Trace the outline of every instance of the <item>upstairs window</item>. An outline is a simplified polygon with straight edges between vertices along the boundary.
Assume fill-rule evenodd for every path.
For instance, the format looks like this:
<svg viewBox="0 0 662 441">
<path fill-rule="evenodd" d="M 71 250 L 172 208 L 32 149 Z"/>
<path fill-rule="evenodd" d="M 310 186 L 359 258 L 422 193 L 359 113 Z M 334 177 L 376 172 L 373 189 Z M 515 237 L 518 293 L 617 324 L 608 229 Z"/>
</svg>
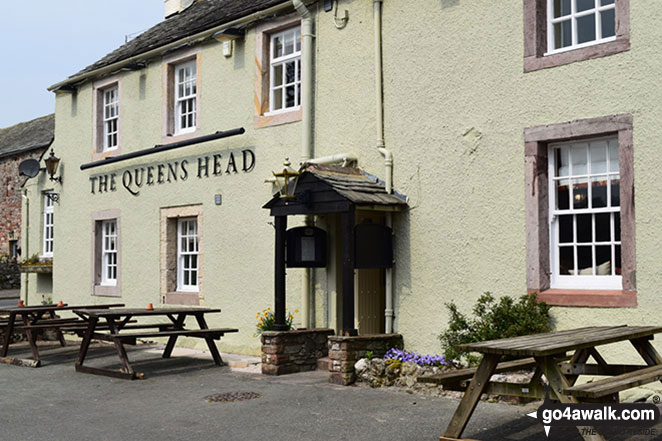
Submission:
<svg viewBox="0 0 662 441">
<path fill-rule="evenodd" d="M 175 134 L 181 134 L 195 131 L 196 127 L 197 109 L 197 91 L 196 60 L 178 64 L 174 66 L 175 72 L 174 85 L 175 97 L 175 112 L 174 116 L 175 130 Z"/>
<path fill-rule="evenodd" d="M 54 239 L 53 241 L 54 223 L 54 200 L 51 192 L 47 192 L 43 194 L 44 206 L 44 218 L 43 222 L 44 226 L 43 239 L 43 257 L 53 257 L 53 247 Z"/>
<path fill-rule="evenodd" d="M 269 100 L 270 106 L 270 112 L 279 112 L 298 109 L 300 107 L 301 95 L 300 89 L 301 85 L 301 31 L 300 26 L 272 34 L 270 38 L 270 96 Z"/>
<path fill-rule="evenodd" d="M 103 98 L 103 150 L 104 152 L 117 149 L 118 144 L 119 107 L 119 100 L 118 85 L 102 90 Z"/>
<path fill-rule="evenodd" d="M 630 0 L 524 0 L 524 71 L 529 72 L 617 54 L 630 50 Z"/>
<path fill-rule="evenodd" d="M 616 13 L 615 0 L 548 0 L 548 53 L 550 54 L 615 40 L 616 36 Z"/>
</svg>

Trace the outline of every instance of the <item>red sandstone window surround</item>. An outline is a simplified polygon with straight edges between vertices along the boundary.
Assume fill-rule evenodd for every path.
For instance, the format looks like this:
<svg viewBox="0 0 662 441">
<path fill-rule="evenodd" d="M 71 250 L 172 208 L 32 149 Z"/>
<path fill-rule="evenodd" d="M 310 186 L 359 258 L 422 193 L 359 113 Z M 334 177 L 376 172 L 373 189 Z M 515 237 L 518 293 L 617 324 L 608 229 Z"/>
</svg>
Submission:
<svg viewBox="0 0 662 441">
<path fill-rule="evenodd" d="M 527 287 L 529 292 L 539 292 L 541 299 L 553 305 L 570 306 L 636 307 L 635 262 L 635 241 L 632 115 L 615 115 L 611 116 L 529 128 L 524 131 L 526 158 L 526 226 L 527 248 Z M 549 203 L 567 191 L 562 184 L 564 172 L 556 173 L 550 180 L 550 173 L 554 173 L 554 166 L 550 166 L 549 153 L 558 151 L 559 146 L 570 145 L 578 151 L 590 152 L 591 142 L 596 142 L 596 153 L 601 139 L 614 140 L 617 144 L 618 167 L 618 173 L 601 172 L 610 183 L 618 177 L 620 186 L 611 188 L 618 193 L 620 216 L 620 232 L 616 233 L 618 211 L 609 203 L 605 208 L 595 202 L 583 211 L 583 205 L 574 211 L 574 205 L 567 207 Z M 561 226 L 557 223 L 564 220 L 576 223 L 579 216 L 590 218 L 593 223 L 597 214 L 604 217 L 606 212 L 610 218 L 609 238 L 605 239 L 596 234 L 585 240 L 581 238 L 575 225 L 565 233 L 568 238 L 562 239 L 558 236 Z M 573 268 L 564 268 L 558 255 L 566 247 L 574 256 L 567 255 L 567 261 L 572 263 Z M 569 175 L 568 181 L 577 186 L 579 196 L 583 195 L 580 179 Z M 586 175 L 593 182 L 603 176 L 590 176 L 590 164 Z M 571 216 L 567 219 L 560 219 L 559 214 Z M 559 181 L 558 187 L 549 183 Z M 608 257 L 605 250 L 608 246 L 610 252 Z M 605 273 L 608 260 L 609 274 Z M 586 250 L 584 257 L 578 255 Z M 602 191 L 598 185 L 596 192 Z"/>
<path fill-rule="evenodd" d="M 630 46 L 630 27 L 629 0 L 524 0 L 524 71 L 529 72 L 584 60 L 602 57 L 629 50 Z"/>
</svg>

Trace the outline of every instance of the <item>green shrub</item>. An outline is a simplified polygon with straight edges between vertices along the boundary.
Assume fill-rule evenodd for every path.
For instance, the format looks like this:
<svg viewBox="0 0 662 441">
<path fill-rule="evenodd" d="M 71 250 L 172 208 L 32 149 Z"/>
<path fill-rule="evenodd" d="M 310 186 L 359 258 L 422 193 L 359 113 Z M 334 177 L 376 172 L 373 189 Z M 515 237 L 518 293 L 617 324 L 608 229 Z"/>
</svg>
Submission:
<svg viewBox="0 0 662 441">
<path fill-rule="evenodd" d="M 456 345 L 547 332 L 552 330 L 551 318 L 549 312 L 550 306 L 543 302 L 538 302 L 536 294 L 523 295 L 517 302 L 513 297 L 505 296 L 497 300 L 491 293 L 486 292 L 478 300 L 473 309 L 473 317 L 469 317 L 458 310 L 457 305 L 452 302 L 446 304 L 450 317 L 449 325 L 446 331 L 439 336 L 446 360 L 455 360 L 470 365 L 474 365 L 480 360 L 480 356 L 458 349 Z"/>
</svg>

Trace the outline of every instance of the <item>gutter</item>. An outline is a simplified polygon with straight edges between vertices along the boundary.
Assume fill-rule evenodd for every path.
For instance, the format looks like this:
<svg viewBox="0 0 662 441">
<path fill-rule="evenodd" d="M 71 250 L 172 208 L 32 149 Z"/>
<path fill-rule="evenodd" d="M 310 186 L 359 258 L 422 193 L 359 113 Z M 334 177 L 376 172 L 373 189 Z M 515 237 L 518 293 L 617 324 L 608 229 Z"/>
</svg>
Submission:
<svg viewBox="0 0 662 441">
<path fill-rule="evenodd" d="M 198 42 L 213 36 L 214 34 L 227 29 L 244 26 L 268 16 L 273 15 L 292 8 L 292 1 L 287 1 L 277 5 L 249 15 L 214 27 L 198 33 L 178 40 L 159 47 L 94 70 L 71 77 L 48 87 L 47 91 L 55 91 L 74 84 L 82 82 L 91 78 L 114 72 L 128 65 L 144 60 L 160 56 L 169 50 L 177 48 L 181 46 Z M 306 3 L 312 3 L 312 0 L 306 0 Z"/>
</svg>

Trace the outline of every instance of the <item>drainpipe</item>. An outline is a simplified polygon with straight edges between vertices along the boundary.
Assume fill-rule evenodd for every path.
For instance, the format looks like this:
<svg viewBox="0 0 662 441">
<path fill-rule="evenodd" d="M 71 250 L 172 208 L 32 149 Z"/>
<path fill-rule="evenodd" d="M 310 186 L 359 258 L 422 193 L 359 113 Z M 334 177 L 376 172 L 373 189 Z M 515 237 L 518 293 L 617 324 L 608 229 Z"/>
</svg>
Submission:
<svg viewBox="0 0 662 441">
<path fill-rule="evenodd" d="M 22 253 L 29 253 L 29 239 L 30 219 L 29 206 L 28 189 L 23 189 L 22 196 L 25 201 L 25 231 L 22 231 L 21 235 L 24 238 L 22 246 Z M 28 303 L 29 273 L 23 273 L 22 275 L 25 279 L 25 288 L 24 301 L 27 306 Z"/>
<path fill-rule="evenodd" d="M 384 121 L 383 82 L 382 43 L 382 12 L 383 0 L 373 0 L 374 24 L 375 33 L 374 37 L 375 43 L 375 74 L 376 98 L 377 149 L 384 158 L 385 170 L 385 188 L 387 193 L 392 193 L 393 185 L 393 156 L 390 150 L 386 148 L 384 137 Z M 385 271 L 385 332 L 388 334 L 393 332 L 393 321 L 394 317 L 393 304 L 393 269 L 388 267 Z M 392 213 L 386 214 L 386 225 L 392 229 Z"/>
<path fill-rule="evenodd" d="M 313 42 L 313 15 L 301 0 L 292 0 L 293 5 L 302 20 L 302 61 L 301 95 L 302 119 L 302 140 L 301 163 L 305 163 L 313 157 Z M 302 326 L 306 328 L 311 327 L 311 310 L 310 305 L 313 280 L 313 273 L 311 268 L 306 268 L 303 273 L 302 284 Z M 305 225 L 309 226 L 314 224 L 313 216 L 306 215 L 305 220 Z"/>
</svg>

